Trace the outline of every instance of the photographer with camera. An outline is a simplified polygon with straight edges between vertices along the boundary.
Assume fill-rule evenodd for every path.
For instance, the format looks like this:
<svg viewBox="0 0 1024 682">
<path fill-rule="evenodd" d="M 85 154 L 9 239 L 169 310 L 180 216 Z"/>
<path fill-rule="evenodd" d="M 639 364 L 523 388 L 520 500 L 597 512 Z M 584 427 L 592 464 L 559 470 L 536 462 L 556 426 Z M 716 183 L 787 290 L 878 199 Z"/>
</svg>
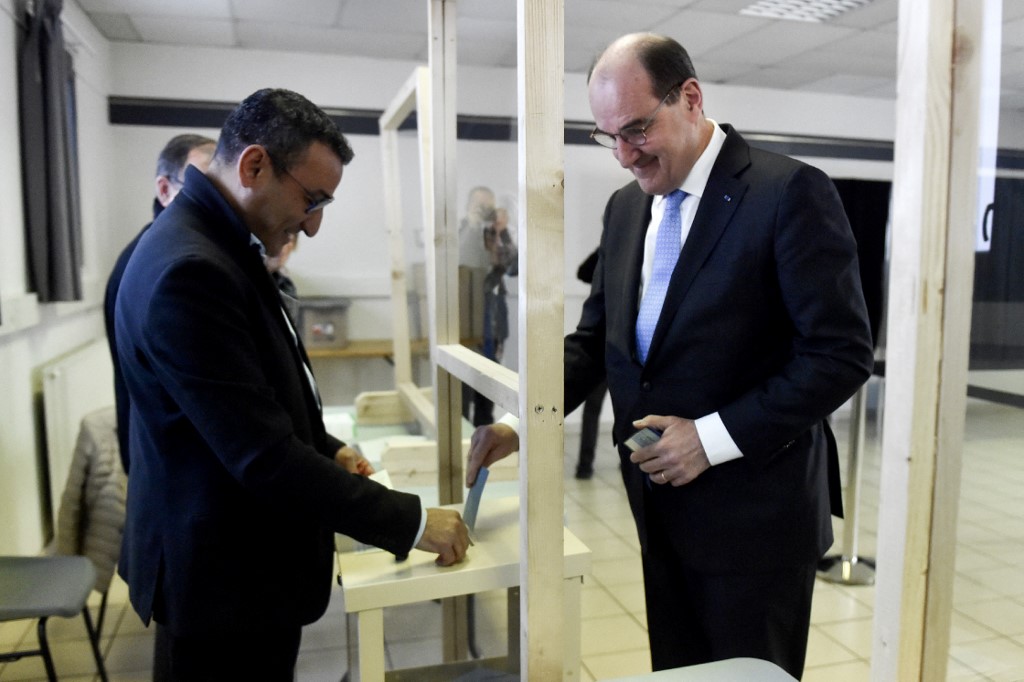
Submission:
<svg viewBox="0 0 1024 682">
<path fill-rule="evenodd" d="M 461 221 L 459 230 L 460 266 L 472 270 L 472 282 L 482 282 L 482 291 L 473 291 L 472 295 L 483 295 L 483 326 L 480 344 L 475 350 L 497 363 L 501 361 L 505 342 L 509 334 L 509 314 L 504 276 L 517 276 L 518 252 L 508 228 L 509 212 L 506 206 L 496 206 L 494 193 L 489 187 L 479 186 L 471 190 L 468 197 L 466 215 Z M 476 426 L 493 423 L 493 402 L 464 384 L 463 389 L 463 415 Z M 471 305 L 469 301 L 459 301 L 463 308 Z"/>
</svg>

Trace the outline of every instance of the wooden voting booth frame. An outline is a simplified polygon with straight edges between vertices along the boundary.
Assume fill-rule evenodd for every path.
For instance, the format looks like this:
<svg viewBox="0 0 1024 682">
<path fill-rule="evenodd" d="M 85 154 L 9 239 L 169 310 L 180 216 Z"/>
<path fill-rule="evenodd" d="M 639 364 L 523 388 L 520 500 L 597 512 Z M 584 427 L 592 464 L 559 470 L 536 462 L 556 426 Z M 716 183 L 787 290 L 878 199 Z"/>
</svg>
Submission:
<svg viewBox="0 0 1024 682">
<path fill-rule="evenodd" d="M 563 320 L 563 25 L 563 0 L 518 0 L 518 70 L 519 302 L 519 374 L 459 344 L 458 239 L 456 212 L 455 0 L 430 0 L 430 69 L 417 68 L 380 118 L 387 223 L 391 248 L 394 352 L 396 391 L 400 406 L 383 399 L 384 411 L 407 411 L 437 440 L 439 501 L 444 504 L 461 502 L 464 478 L 462 445 L 461 386 L 464 382 L 508 412 L 520 417 L 520 533 L 519 646 L 521 679 L 554 680 L 578 675 L 578 664 L 566 673 L 565 660 L 579 658 L 578 643 L 564 641 L 563 617 L 579 617 L 578 590 L 569 605 L 563 587 L 563 379 L 562 356 Z M 433 401 L 413 382 L 398 160 L 398 127 L 416 110 L 424 223 L 427 232 L 426 274 L 431 365 L 433 369 Z M 444 660 L 457 660 L 465 656 L 466 608 L 464 597 L 444 600 Z"/>
<path fill-rule="evenodd" d="M 899 8 L 899 52 L 893 197 L 893 232 L 891 248 L 884 421 L 879 519 L 878 562 L 872 654 L 872 680 L 945 680 L 948 658 L 964 429 L 974 256 L 974 231 L 978 166 L 979 114 L 981 107 L 983 41 L 1000 38 L 984 34 L 985 12 L 998 11 L 999 0 L 901 0 Z"/>
<path fill-rule="evenodd" d="M 960 0 L 900 0 L 899 20 L 900 49 L 894 179 L 894 211 L 888 321 L 886 427 L 883 437 L 878 580 L 872 658 L 872 679 L 943 680 L 948 651 L 961 451 L 963 437 L 973 254 L 970 231 L 959 228 L 973 222 L 980 78 L 979 51 L 965 48 L 980 43 L 983 3 Z M 518 0 L 520 245 L 520 384 L 494 365 L 458 345 L 454 179 L 454 0 L 431 0 L 430 108 L 420 106 L 421 142 L 432 151 L 424 165 L 425 201 L 433 202 L 426 225 L 434 227 L 428 261 L 432 363 L 436 371 L 435 396 L 437 433 L 442 455 L 440 482 L 443 501 L 461 499 L 461 461 L 452 445 L 458 431 L 459 379 L 522 418 L 521 517 L 521 669 L 525 680 L 560 679 L 564 643 L 559 632 L 563 604 L 557 558 L 561 556 L 562 446 L 562 166 L 562 1 Z M 399 391 L 421 422 L 434 414 L 407 385 Z M 396 333 L 396 379 L 411 386 L 398 350 L 409 333 Z M 404 263 L 394 273 L 404 307 Z"/>
</svg>

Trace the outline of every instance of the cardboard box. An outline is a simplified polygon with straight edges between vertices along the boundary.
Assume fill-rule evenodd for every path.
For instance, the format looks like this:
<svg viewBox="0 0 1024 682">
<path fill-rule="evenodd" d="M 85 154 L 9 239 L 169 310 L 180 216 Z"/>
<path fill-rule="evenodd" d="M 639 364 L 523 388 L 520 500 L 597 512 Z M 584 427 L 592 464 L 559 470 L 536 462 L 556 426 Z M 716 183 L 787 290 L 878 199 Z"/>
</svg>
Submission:
<svg viewBox="0 0 1024 682">
<path fill-rule="evenodd" d="M 303 297 L 299 299 L 300 317 L 300 332 L 303 343 L 307 349 L 328 348 L 338 349 L 346 347 L 349 343 L 348 334 L 347 310 L 350 305 L 349 299 L 338 297 Z"/>
</svg>

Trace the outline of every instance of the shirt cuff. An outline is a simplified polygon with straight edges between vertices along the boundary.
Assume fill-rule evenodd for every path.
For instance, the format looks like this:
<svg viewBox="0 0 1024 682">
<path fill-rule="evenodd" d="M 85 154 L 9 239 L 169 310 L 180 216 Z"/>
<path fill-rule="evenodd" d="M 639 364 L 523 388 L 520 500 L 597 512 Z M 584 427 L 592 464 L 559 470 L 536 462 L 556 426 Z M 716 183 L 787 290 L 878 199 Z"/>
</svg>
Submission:
<svg viewBox="0 0 1024 682">
<path fill-rule="evenodd" d="M 410 549 L 414 549 L 420 542 L 425 531 L 427 516 L 427 508 L 421 504 L 421 517 L 418 531 Z"/>
<path fill-rule="evenodd" d="M 518 434 L 519 433 L 520 419 L 516 416 L 506 412 L 496 423 L 502 424 L 508 426 Z"/>
<path fill-rule="evenodd" d="M 715 413 L 699 418 L 695 422 L 695 426 L 704 449 L 710 463 L 713 466 L 742 457 L 743 455 L 722 422 L 719 413 Z"/>
</svg>

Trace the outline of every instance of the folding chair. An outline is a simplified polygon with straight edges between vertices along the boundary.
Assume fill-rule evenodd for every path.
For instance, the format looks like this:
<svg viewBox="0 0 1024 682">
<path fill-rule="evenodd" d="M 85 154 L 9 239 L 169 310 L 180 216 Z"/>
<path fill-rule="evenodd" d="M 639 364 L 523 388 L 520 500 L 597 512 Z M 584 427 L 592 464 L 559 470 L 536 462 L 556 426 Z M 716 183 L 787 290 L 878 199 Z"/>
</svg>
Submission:
<svg viewBox="0 0 1024 682">
<path fill-rule="evenodd" d="M 89 559 L 81 556 L 55 556 L 33 557 L 0 556 L 0 622 L 27 619 L 38 619 L 37 630 L 39 649 L 0 653 L 0 662 L 15 661 L 27 656 L 39 656 L 43 658 L 48 678 L 52 682 L 57 679 L 46 633 L 46 621 L 50 616 L 71 617 L 82 614 L 101 680 L 107 682 L 108 678 L 99 645 L 99 637 L 93 625 L 86 602 L 96 580 L 95 569 Z"/>
</svg>

